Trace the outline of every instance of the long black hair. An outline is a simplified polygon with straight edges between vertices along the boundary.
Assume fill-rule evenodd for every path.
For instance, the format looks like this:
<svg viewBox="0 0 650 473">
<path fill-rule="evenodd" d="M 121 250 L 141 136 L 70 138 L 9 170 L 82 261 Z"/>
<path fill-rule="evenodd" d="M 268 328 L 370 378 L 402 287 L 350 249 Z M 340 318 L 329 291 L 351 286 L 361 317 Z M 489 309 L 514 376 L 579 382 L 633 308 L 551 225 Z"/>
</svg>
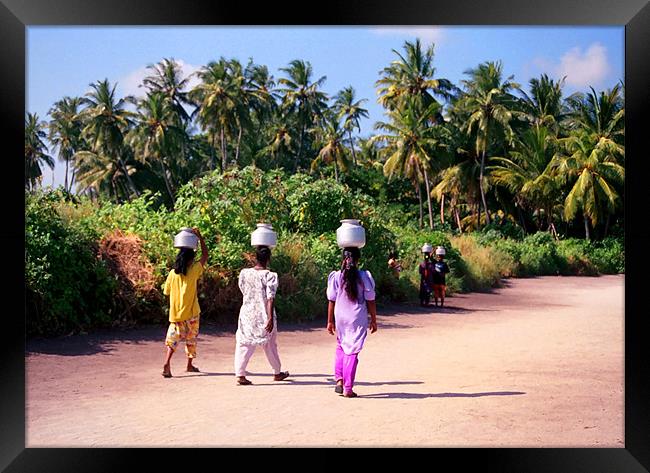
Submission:
<svg viewBox="0 0 650 473">
<path fill-rule="evenodd" d="M 355 247 L 346 247 L 343 251 L 343 258 L 341 268 L 343 279 L 343 284 L 349 299 L 356 302 L 358 295 L 358 289 L 357 285 L 360 279 L 359 272 L 357 266 L 360 255 L 360 249 Z"/>
<path fill-rule="evenodd" d="M 266 265 L 268 262 L 271 256 L 271 251 L 269 247 L 261 245 L 256 248 L 256 259 L 258 263 L 262 265 Z"/>
<path fill-rule="evenodd" d="M 186 275 L 188 269 L 193 260 L 195 255 L 195 251 L 190 248 L 180 248 L 179 252 L 176 258 L 174 265 L 174 270 L 177 274 L 181 274 Z"/>
</svg>

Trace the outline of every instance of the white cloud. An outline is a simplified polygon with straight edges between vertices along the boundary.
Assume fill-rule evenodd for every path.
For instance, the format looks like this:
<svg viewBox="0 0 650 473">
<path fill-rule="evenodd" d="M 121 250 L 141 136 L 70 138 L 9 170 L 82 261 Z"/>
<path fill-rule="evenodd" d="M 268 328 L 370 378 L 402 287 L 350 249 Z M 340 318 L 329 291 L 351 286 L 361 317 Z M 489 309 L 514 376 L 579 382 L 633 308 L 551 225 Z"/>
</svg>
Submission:
<svg viewBox="0 0 650 473">
<path fill-rule="evenodd" d="M 606 48 L 598 43 L 594 43 L 583 54 L 580 47 L 573 48 L 563 55 L 557 72 L 559 76 L 567 76 L 566 83 L 581 87 L 597 84 L 604 80 L 611 69 L 607 61 Z"/>
<path fill-rule="evenodd" d="M 119 92 L 122 96 L 133 95 L 137 97 L 141 97 L 145 95 L 146 91 L 146 87 L 140 87 L 144 78 L 152 72 L 146 68 L 148 66 L 143 66 L 117 80 Z M 186 78 L 201 68 L 201 66 L 195 66 L 187 63 L 182 60 L 175 60 L 181 66 L 182 78 Z M 201 81 L 195 76 L 191 76 L 185 90 L 189 90 L 198 84 Z"/>
<path fill-rule="evenodd" d="M 425 43 L 435 43 L 436 45 L 444 39 L 446 35 L 445 29 L 441 27 L 429 26 L 392 26 L 388 27 L 371 28 L 373 32 L 380 35 L 386 35 L 416 37 L 420 38 Z"/>
<path fill-rule="evenodd" d="M 607 56 L 607 49 L 597 42 L 592 44 L 583 52 L 582 48 L 577 46 L 564 53 L 558 62 L 539 57 L 532 60 L 532 65 L 539 70 L 559 79 L 566 76 L 566 84 L 581 88 L 589 86 L 596 86 L 601 85 L 611 71 Z"/>
</svg>

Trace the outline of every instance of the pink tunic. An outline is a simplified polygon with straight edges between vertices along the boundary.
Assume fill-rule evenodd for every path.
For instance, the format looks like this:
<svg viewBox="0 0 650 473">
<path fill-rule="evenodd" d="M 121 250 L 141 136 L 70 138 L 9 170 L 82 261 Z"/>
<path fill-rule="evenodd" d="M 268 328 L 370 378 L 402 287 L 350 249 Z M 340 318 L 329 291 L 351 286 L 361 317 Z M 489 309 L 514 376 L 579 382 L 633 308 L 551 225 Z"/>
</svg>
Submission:
<svg viewBox="0 0 650 473">
<path fill-rule="evenodd" d="M 358 285 L 358 296 L 356 301 L 350 300 L 344 288 L 341 271 L 332 271 L 328 277 L 327 296 L 328 300 L 336 303 L 334 311 L 336 335 L 345 354 L 349 355 L 360 352 L 366 337 L 368 328 L 368 314 L 366 302 L 375 300 L 375 284 L 370 272 L 366 270 L 359 270 L 360 281 Z"/>
</svg>

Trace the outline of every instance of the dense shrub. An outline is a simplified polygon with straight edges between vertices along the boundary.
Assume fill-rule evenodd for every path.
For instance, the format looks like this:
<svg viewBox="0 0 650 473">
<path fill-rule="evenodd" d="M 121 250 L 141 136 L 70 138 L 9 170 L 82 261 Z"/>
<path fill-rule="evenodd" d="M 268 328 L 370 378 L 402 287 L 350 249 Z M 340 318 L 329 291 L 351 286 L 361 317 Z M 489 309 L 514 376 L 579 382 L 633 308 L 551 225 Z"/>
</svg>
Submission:
<svg viewBox="0 0 650 473">
<path fill-rule="evenodd" d="M 315 179 L 305 174 L 286 175 L 281 171 L 267 171 L 249 166 L 241 170 L 206 175 L 180 188 L 173 211 L 159 205 L 159 195 L 147 193 L 124 204 L 100 203 L 58 192 L 30 194 L 26 200 L 26 265 L 28 333 L 63 333 L 117 322 L 124 311 L 120 304 L 139 305 L 132 312 L 139 321 L 166 321 L 167 300 L 159 293 L 177 252 L 172 246 L 173 236 L 183 227 L 200 227 L 209 250 L 209 265 L 199 285 L 199 299 L 204 317 L 223 322 L 235 322 L 242 299 L 236 281 L 241 268 L 253 264 L 253 250 L 250 245 L 250 233 L 258 222 L 271 222 L 278 233 L 278 243 L 269 266 L 281 277 L 276 306 L 281 320 L 302 321 L 326 315 L 325 289 L 328 272 L 339 269 L 342 251 L 336 244 L 335 231 L 343 218 L 358 218 L 366 230 L 367 242 L 362 251 L 361 267 L 371 271 L 377 285 L 378 302 L 417 302 L 422 244 L 443 245 L 451 272 L 447 276 L 448 293 L 481 290 L 497 286 L 502 277 L 565 274 L 587 275 L 624 272 L 624 247 L 621 235 L 597 242 L 572 239 L 557 241 L 544 231 L 524 238 L 509 222 L 489 226 L 481 232 L 453 236 L 448 232 L 417 229 L 417 208 L 385 203 L 381 192 L 368 195 L 330 179 Z M 147 268 L 149 293 L 146 297 L 133 288 L 140 287 L 123 274 L 124 263 L 113 257 L 109 269 L 98 253 L 98 245 L 116 232 L 135 243 Z M 387 265 L 389 252 L 396 249 L 404 271 L 396 279 Z"/>
<path fill-rule="evenodd" d="M 25 274 L 26 290 L 26 331 L 28 335 L 47 335 L 87 329 L 94 326 L 109 324 L 111 320 L 112 304 L 111 296 L 115 283 L 104 264 L 95 257 L 96 245 L 96 235 L 91 232 L 85 233 L 74 227 L 68 226 L 55 210 L 59 197 L 56 193 L 48 194 L 38 193 L 26 196 Z"/>
</svg>

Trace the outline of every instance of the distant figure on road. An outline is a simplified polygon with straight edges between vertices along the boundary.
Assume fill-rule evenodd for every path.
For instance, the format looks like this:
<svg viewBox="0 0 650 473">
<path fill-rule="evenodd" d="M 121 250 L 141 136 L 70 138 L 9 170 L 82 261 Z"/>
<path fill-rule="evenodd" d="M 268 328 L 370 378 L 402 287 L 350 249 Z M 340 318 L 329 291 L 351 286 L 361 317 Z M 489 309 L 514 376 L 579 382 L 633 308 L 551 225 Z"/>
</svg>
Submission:
<svg viewBox="0 0 650 473">
<path fill-rule="evenodd" d="M 399 279 L 400 273 L 402 271 L 402 267 L 398 259 L 398 254 L 395 250 L 389 254 L 389 256 L 388 265 L 391 269 L 396 279 Z"/>
<path fill-rule="evenodd" d="M 288 371 L 282 372 L 280 359 L 277 346 L 277 317 L 274 307 L 274 300 L 278 286 L 278 274 L 267 269 L 271 256 L 271 249 L 266 246 L 258 246 L 256 250 L 256 265 L 252 268 L 243 269 L 240 273 L 238 283 L 243 296 L 243 301 L 240 311 L 236 336 L 236 345 L 234 366 L 238 385 L 249 385 L 253 383 L 246 378 L 246 367 L 257 346 L 261 345 L 274 372 L 274 381 L 282 381 L 290 375 Z"/>
<path fill-rule="evenodd" d="M 424 243 L 422 250 L 424 261 L 420 263 L 419 267 L 420 281 L 420 289 L 419 293 L 420 305 L 424 307 L 428 306 L 430 301 L 431 293 L 433 289 L 433 278 L 434 266 L 431 260 L 431 254 L 433 250 L 432 246 L 428 243 Z"/>
<path fill-rule="evenodd" d="M 436 307 L 438 304 L 438 299 L 440 299 L 440 307 L 443 307 L 446 289 L 446 280 L 445 275 L 450 272 L 449 268 L 446 262 L 444 262 L 444 259 L 446 252 L 443 246 L 437 247 L 435 252 L 437 261 L 434 263 L 433 280 L 433 285 L 434 303 Z"/>
<path fill-rule="evenodd" d="M 169 274 L 164 285 L 163 293 L 169 296 L 169 320 L 170 324 L 167 333 L 165 342 L 167 346 L 162 375 L 166 378 L 172 378 L 170 360 L 180 341 L 185 341 L 185 350 L 188 357 L 186 371 L 191 372 L 196 372 L 200 370 L 191 363 L 196 356 L 196 340 L 199 330 L 200 307 L 198 301 L 197 287 L 198 281 L 203 272 L 208 259 L 208 251 L 203 238 L 198 228 L 191 229 L 198 238 L 201 246 L 201 258 L 199 262 L 194 262 L 195 252 L 192 248 L 180 248 L 172 270 Z"/>
<path fill-rule="evenodd" d="M 331 272 L 328 277 L 327 296 L 329 302 L 327 331 L 332 335 L 336 334 L 337 345 L 336 350 L 334 372 L 336 384 L 335 392 L 349 398 L 358 396 L 352 391 L 358 363 L 358 355 L 362 348 L 369 328 L 372 334 L 377 331 L 375 295 L 375 284 L 370 271 L 357 269 L 361 251 L 354 247 L 344 248 L 341 270 Z M 370 322 L 367 320 L 370 313 Z"/>
</svg>

